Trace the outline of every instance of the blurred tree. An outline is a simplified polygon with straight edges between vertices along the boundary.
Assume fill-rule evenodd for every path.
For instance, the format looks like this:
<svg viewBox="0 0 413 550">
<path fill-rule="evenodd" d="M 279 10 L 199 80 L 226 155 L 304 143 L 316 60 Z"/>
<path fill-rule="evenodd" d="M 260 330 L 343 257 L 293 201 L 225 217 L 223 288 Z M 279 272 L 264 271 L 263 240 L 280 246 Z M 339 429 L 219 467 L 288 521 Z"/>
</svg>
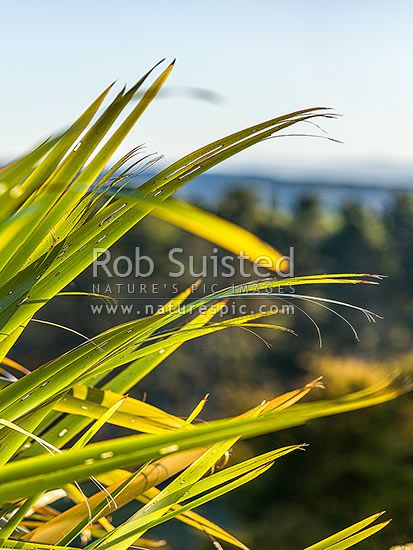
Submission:
<svg viewBox="0 0 413 550">
<path fill-rule="evenodd" d="M 315 306 L 297 302 L 318 322 L 325 346 L 319 351 L 317 334 L 311 321 L 297 309 L 295 315 L 275 317 L 274 322 L 290 326 L 299 334 L 298 342 L 286 334 L 260 333 L 273 344 L 270 350 L 254 335 L 236 329 L 186 344 L 164 362 L 162 377 L 155 372 L 130 393 L 139 397 L 148 392 L 151 401 L 186 416 L 207 391 L 211 393 L 210 406 L 205 408 L 205 415 L 210 418 L 241 411 L 286 388 L 290 388 L 312 376 L 331 373 L 328 385 L 330 393 L 358 387 L 375 376 L 382 376 L 395 366 L 413 372 L 411 356 L 396 357 L 413 347 L 413 300 L 411 292 L 413 265 L 413 198 L 400 194 L 385 212 L 376 212 L 357 204 L 345 204 L 337 211 L 325 211 L 317 197 L 308 195 L 300 198 L 291 211 L 263 202 L 253 190 L 232 188 L 220 198 L 217 214 L 256 233 L 264 240 L 288 253 L 290 246 L 295 248 L 295 266 L 297 275 L 333 272 L 373 272 L 388 275 L 379 288 L 358 285 L 320 290 L 314 289 L 312 293 L 368 307 L 384 316 L 385 320 L 371 326 L 356 312 L 346 311 L 345 315 L 358 329 L 361 341 L 357 344 L 351 331 L 342 320 Z M 413 487 L 411 440 L 413 411 L 412 397 L 407 396 L 392 404 L 334 419 L 334 432 L 328 420 L 315 422 L 307 427 L 277 435 L 277 445 L 310 442 L 310 448 L 285 459 L 256 483 L 239 491 L 237 499 L 231 500 L 232 512 L 245 531 L 254 534 L 249 544 L 261 550 L 288 547 L 293 536 L 296 546 L 304 546 L 353 522 L 367 513 L 384 507 L 394 519 L 393 525 L 364 545 L 371 550 L 380 550 L 412 539 L 413 516 L 409 488 Z M 152 300 L 157 305 L 170 296 L 170 289 L 161 286 L 171 282 L 168 252 L 172 247 L 182 247 L 186 258 L 212 255 L 212 245 L 164 223 L 148 218 L 113 247 L 112 255 L 129 255 L 137 245 L 143 253 L 157 259 L 152 283 L 159 285 L 159 296 L 147 295 L 144 300 L 133 300 L 135 304 Z M 19 343 L 19 361 L 29 366 L 41 363 L 61 352 L 64 345 L 75 346 L 80 340 L 54 328 L 33 324 Z M 59 298 L 59 308 L 49 306 L 42 311 L 41 318 L 65 323 L 90 336 L 90 300 L 83 298 Z M 94 333 L 137 316 L 135 309 L 132 315 L 103 315 L 92 318 Z M 75 283 L 75 290 L 92 291 L 92 271 L 88 270 Z M 205 278 L 206 288 L 213 282 L 223 287 L 241 280 Z M 181 289 L 195 281 L 188 272 L 177 281 Z M 253 443 L 255 452 L 267 450 L 268 442 L 263 439 Z M 260 502 L 260 518 L 251 514 L 250 502 Z M 138 295 L 123 290 L 124 303 Z M 240 446 L 239 453 L 249 454 L 249 443 Z M 340 388 L 330 385 L 333 380 L 340 381 Z M 386 358 L 379 366 L 376 358 Z M 45 350 L 45 331 L 49 339 Z M 125 282 L 137 283 L 133 277 Z M 219 250 L 218 257 L 227 252 Z"/>
</svg>

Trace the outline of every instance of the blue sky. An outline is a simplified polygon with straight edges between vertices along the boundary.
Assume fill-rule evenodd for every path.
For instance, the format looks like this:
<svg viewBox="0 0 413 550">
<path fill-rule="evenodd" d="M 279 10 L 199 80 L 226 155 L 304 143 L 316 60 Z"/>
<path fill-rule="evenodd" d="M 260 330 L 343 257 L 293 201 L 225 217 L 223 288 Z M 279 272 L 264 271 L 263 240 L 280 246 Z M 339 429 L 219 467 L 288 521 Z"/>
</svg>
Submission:
<svg viewBox="0 0 413 550">
<path fill-rule="evenodd" d="M 152 64 L 162 58 L 177 58 L 177 63 L 168 83 L 170 87 L 190 86 L 207 88 L 224 96 L 225 100 L 217 105 L 193 99 L 172 97 L 160 100 L 148 110 L 121 151 L 145 141 L 149 150 L 163 153 L 167 160 L 172 160 L 205 143 L 232 131 L 290 110 L 317 105 L 333 106 L 345 117 L 322 124 L 331 136 L 344 140 L 344 145 L 304 138 L 273 140 L 260 145 L 222 166 L 224 170 L 251 173 L 255 171 L 269 175 L 299 171 L 324 173 L 350 170 L 353 165 L 366 170 L 398 166 L 407 173 L 413 174 L 412 146 L 413 82 L 412 68 L 413 54 L 413 3 L 408 0 L 345 0 L 236 1 L 212 0 L 197 3 L 188 1 L 74 0 L 70 2 L 5 0 L 0 2 L 1 27 L 0 46 L 2 69 L 0 128 L 0 159 L 15 155 L 71 121 L 114 79 L 131 84 Z"/>
</svg>

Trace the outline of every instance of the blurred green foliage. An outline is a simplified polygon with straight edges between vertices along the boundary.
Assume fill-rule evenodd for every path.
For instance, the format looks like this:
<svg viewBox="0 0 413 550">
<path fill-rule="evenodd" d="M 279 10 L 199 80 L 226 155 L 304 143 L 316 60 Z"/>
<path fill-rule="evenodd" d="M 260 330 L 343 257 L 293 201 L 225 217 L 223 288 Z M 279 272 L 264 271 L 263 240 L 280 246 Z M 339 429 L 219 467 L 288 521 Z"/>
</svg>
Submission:
<svg viewBox="0 0 413 550">
<path fill-rule="evenodd" d="M 188 343 L 165 361 L 161 372 L 149 376 L 131 394 L 138 397 L 148 393 L 152 403 L 186 416 L 206 392 L 211 392 L 209 418 L 232 414 L 320 374 L 324 374 L 329 395 L 350 390 L 387 375 L 396 368 L 408 373 L 413 371 L 412 341 L 413 337 L 413 298 L 411 292 L 413 265 L 413 199 L 411 195 L 395 195 L 393 203 L 383 212 L 372 211 L 365 205 L 346 203 L 336 210 L 324 211 L 317 196 L 302 196 L 290 211 L 262 203 L 253 190 L 234 188 L 222 195 L 216 213 L 248 229 L 283 252 L 295 247 L 295 275 L 347 272 L 387 274 L 379 287 L 359 285 L 311 291 L 316 294 L 363 306 L 380 314 L 384 319 L 372 325 L 358 312 L 340 311 L 356 328 L 361 340 L 357 342 L 348 326 L 338 317 L 312 304 L 300 304 L 319 326 L 324 343 L 320 350 L 314 323 L 297 309 L 293 316 L 278 316 L 274 322 L 292 327 L 298 335 L 298 339 L 285 334 L 259 333 L 271 342 L 270 350 L 255 335 L 236 329 Z M 306 427 L 275 436 L 279 445 L 307 442 L 310 446 L 307 451 L 290 457 L 253 484 L 239 490 L 237 498 L 227 500 L 235 524 L 251 546 L 263 550 L 288 547 L 293 534 L 296 546 L 303 546 L 351 523 L 354 519 L 383 508 L 394 520 L 390 527 L 359 547 L 377 550 L 413 540 L 413 402 L 410 394 L 393 403 L 335 418 L 334 422 L 322 419 Z M 170 248 L 183 247 L 186 256 L 213 255 L 213 245 L 154 219 L 146 219 L 112 248 L 112 255 L 129 255 L 135 246 L 158 261 L 151 283 L 159 283 L 160 291 L 153 304 L 162 304 L 162 296 L 168 297 L 168 289 L 161 290 L 171 268 L 167 255 Z M 41 318 L 64 323 L 88 335 L 128 319 L 122 314 L 92 316 L 88 299 L 60 298 L 59 309 L 46 306 L 41 313 Z M 20 360 L 27 365 L 35 365 L 78 343 L 77 337 L 35 324 L 22 337 L 16 348 Z M 248 456 L 252 445 L 255 453 L 268 449 L 268 437 L 240 444 L 237 455 Z M 75 281 L 75 290 L 91 291 L 93 280 L 91 268 Z M 179 279 L 180 289 L 195 281 L 189 274 Z M 220 279 L 218 287 L 241 281 Z M 253 501 L 261 503 L 255 518 Z M 140 295 L 139 303 L 150 301 L 147 295 Z M 123 292 L 125 300 L 139 295 Z M 116 283 L 99 278 L 104 292 L 105 282 Z M 214 282 L 207 277 L 204 282 L 207 286 Z M 329 462 L 322 457 L 327 449 Z M 132 278 L 121 282 L 137 283 Z"/>
</svg>

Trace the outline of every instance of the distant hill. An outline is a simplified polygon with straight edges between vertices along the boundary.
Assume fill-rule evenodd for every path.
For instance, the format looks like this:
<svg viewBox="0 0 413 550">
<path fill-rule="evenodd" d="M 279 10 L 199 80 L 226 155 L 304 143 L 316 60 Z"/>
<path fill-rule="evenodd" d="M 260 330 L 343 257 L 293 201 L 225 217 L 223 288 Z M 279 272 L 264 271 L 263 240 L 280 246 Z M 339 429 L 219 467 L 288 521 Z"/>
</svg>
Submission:
<svg viewBox="0 0 413 550">
<path fill-rule="evenodd" d="M 388 184 L 382 183 L 358 182 L 353 179 L 349 181 L 332 177 L 331 181 L 314 177 L 308 178 L 274 178 L 259 176 L 247 176 L 220 174 L 202 174 L 185 186 L 176 196 L 194 202 L 201 202 L 205 204 L 216 202 L 217 197 L 230 188 L 239 187 L 253 189 L 261 200 L 271 203 L 275 203 L 286 208 L 291 208 L 298 198 L 305 195 L 316 195 L 323 206 L 329 209 L 334 209 L 344 202 L 358 202 L 372 209 L 381 210 L 391 203 L 395 195 L 402 192 L 407 193 L 413 193 L 413 181 L 410 185 L 392 182 Z M 150 176 L 146 173 L 145 178 L 139 177 L 136 181 L 140 183 Z"/>
<path fill-rule="evenodd" d="M 285 208 L 291 208 L 298 198 L 305 195 L 315 195 L 326 209 L 334 209 L 344 202 L 357 202 L 376 210 L 381 210 L 391 203 L 395 195 L 399 193 L 406 193 L 413 194 L 413 167 L 409 165 L 365 164 L 358 165 L 340 166 L 333 170 L 331 166 L 317 174 L 310 170 L 310 176 L 302 169 L 297 169 L 291 176 L 291 170 L 282 170 L 279 175 L 272 177 L 257 175 L 222 174 L 214 172 L 200 175 L 178 192 L 177 196 L 193 202 L 216 203 L 216 198 L 226 190 L 236 187 L 242 187 L 254 189 L 259 199 L 266 202 L 275 203 Z M 137 186 L 147 180 L 153 175 L 148 171 L 136 177 L 131 184 Z M 0 162 L 0 167 L 5 164 Z"/>
</svg>

